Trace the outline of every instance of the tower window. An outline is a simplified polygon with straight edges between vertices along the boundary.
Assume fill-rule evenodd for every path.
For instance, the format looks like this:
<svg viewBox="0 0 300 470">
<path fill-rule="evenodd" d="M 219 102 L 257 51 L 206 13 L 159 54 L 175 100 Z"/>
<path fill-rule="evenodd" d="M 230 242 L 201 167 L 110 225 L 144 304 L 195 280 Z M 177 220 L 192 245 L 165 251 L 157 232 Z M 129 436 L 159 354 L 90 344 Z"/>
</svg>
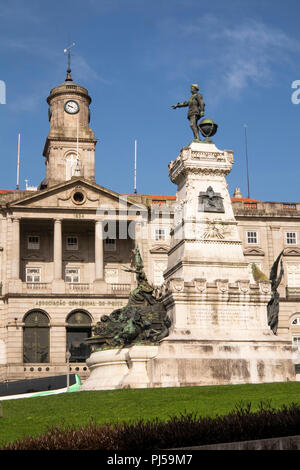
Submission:
<svg viewBox="0 0 300 470">
<path fill-rule="evenodd" d="M 65 162 L 66 176 L 66 180 L 69 180 L 74 176 L 77 163 L 77 156 L 74 154 L 76 153 L 69 153 L 66 157 Z"/>
</svg>

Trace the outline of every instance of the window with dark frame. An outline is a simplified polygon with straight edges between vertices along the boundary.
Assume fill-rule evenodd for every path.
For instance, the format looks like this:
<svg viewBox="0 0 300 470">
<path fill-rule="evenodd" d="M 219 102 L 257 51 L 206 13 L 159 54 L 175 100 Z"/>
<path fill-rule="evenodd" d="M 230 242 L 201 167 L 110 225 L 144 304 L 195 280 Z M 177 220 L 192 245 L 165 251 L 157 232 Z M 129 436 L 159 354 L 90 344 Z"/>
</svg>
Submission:
<svg viewBox="0 0 300 470">
<path fill-rule="evenodd" d="M 36 235 L 29 235 L 27 239 L 27 248 L 30 250 L 36 250 L 40 248 L 40 237 Z"/>
<path fill-rule="evenodd" d="M 247 231 L 247 243 L 250 244 L 257 244 L 258 242 L 258 233 L 255 231 Z"/>
<path fill-rule="evenodd" d="M 70 315 L 67 320 L 67 326 L 66 330 L 67 336 L 67 342 L 66 346 L 71 355 L 69 360 L 73 363 L 85 363 L 86 359 L 90 356 L 91 350 L 90 346 L 84 341 L 91 336 L 91 320 L 88 314 L 85 312 L 78 310 Z"/>
<path fill-rule="evenodd" d="M 286 244 L 295 244 L 297 243 L 297 239 L 296 232 L 287 232 L 286 235 Z"/>
<path fill-rule="evenodd" d="M 78 250 L 78 237 L 76 236 L 68 236 L 66 240 L 66 246 L 67 250 Z"/>
</svg>

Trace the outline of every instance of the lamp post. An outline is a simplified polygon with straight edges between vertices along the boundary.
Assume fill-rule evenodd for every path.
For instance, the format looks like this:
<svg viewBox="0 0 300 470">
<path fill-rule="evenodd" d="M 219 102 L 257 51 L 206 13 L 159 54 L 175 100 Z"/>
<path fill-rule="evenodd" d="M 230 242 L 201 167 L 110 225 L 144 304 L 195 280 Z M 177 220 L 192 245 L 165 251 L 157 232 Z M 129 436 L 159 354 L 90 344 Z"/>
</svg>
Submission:
<svg viewBox="0 0 300 470">
<path fill-rule="evenodd" d="M 67 369 L 67 392 L 69 392 L 69 379 L 70 371 L 69 364 L 69 360 L 71 356 L 71 354 L 69 350 L 66 353 Z"/>
</svg>

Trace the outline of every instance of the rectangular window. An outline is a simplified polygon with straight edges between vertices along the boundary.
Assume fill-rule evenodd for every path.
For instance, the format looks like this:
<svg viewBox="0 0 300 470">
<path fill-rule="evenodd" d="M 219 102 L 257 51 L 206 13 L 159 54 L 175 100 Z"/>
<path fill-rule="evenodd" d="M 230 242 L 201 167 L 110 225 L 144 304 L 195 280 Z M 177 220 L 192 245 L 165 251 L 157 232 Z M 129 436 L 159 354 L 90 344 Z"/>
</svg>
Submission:
<svg viewBox="0 0 300 470">
<path fill-rule="evenodd" d="M 166 240 L 166 229 L 164 228 L 156 228 L 155 231 L 155 240 L 158 241 Z"/>
<path fill-rule="evenodd" d="M 296 232 L 287 232 L 286 235 L 286 244 L 296 244 L 297 242 Z"/>
<path fill-rule="evenodd" d="M 298 335 L 297 337 L 293 337 L 293 346 L 297 346 L 300 351 L 300 338 Z"/>
<path fill-rule="evenodd" d="M 118 269 L 116 268 L 105 268 L 105 272 L 104 270 L 105 276 L 105 282 L 109 284 L 118 284 Z"/>
<path fill-rule="evenodd" d="M 38 236 L 33 235 L 29 235 L 27 241 L 27 248 L 31 250 L 38 250 L 40 247 L 40 237 Z"/>
<path fill-rule="evenodd" d="M 79 283 L 80 281 L 80 269 L 78 268 L 66 268 L 65 273 L 65 282 L 72 283 Z"/>
<path fill-rule="evenodd" d="M 33 268 L 26 268 L 26 282 L 29 283 L 40 283 L 41 281 L 41 268 L 37 267 Z"/>
<path fill-rule="evenodd" d="M 300 264 L 298 263 L 287 263 L 286 268 L 287 266 L 287 275 L 288 287 L 295 288 L 299 288 L 300 286 Z"/>
<path fill-rule="evenodd" d="M 251 203 L 247 202 L 249 203 L 244 203 L 244 207 L 247 209 L 249 209 L 256 210 L 257 208 L 257 203 Z"/>
<path fill-rule="evenodd" d="M 258 242 L 258 233 L 255 231 L 248 231 L 247 234 L 247 243 L 250 244 L 257 244 Z"/>
<path fill-rule="evenodd" d="M 111 239 L 107 238 L 105 239 L 104 240 L 104 250 L 107 251 L 116 251 L 116 239 Z"/>
<path fill-rule="evenodd" d="M 286 210 L 296 210 L 296 204 L 292 203 L 283 203 L 283 209 Z"/>
<path fill-rule="evenodd" d="M 68 236 L 66 240 L 66 246 L 67 250 L 78 250 L 78 237 L 74 236 Z"/>
</svg>

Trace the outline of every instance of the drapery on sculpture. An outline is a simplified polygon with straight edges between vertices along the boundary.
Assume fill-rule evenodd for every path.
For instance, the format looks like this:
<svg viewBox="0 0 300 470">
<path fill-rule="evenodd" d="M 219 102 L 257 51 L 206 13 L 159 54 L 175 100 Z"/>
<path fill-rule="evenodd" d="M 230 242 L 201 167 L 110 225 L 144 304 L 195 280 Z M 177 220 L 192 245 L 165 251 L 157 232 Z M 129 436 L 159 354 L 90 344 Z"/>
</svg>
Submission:
<svg viewBox="0 0 300 470">
<path fill-rule="evenodd" d="M 277 334 L 278 323 L 279 307 L 279 294 L 277 291 L 281 281 L 284 273 L 282 260 L 283 250 L 278 256 L 275 261 L 270 272 L 269 279 L 253 262 L 252 267 L 252 271 L 254 279 L 256 282 L 260 280 L 271 280 L 271 290 L 272 294 L 267 306 L 267 312 L 268 324 L 272 330 L 275 335 Z M 278 276 L 277 276 L 279 261 L 280 263 L 280 271 Z"/>
<path fill-rule="evenodd" d="M 138 245 L 137 244 L 135 255 L 135 269 L 124 267 L 123 270 L 136 273 L 137 287 L 130 294 L 128 304 L 123 308 L 114 310 L 110 315 L 103 315 L 93 330 L 92 336 L 85 341 L 92 345 L 94 349 L 104 349 L 128 347 L 134 344 L 154 344 L 158 342 L 169 334 L 168 330 L 171 325 L 171 322 L 161 301 L 154 296 L 154 287 L 148 282 Z"/>
</svg>

